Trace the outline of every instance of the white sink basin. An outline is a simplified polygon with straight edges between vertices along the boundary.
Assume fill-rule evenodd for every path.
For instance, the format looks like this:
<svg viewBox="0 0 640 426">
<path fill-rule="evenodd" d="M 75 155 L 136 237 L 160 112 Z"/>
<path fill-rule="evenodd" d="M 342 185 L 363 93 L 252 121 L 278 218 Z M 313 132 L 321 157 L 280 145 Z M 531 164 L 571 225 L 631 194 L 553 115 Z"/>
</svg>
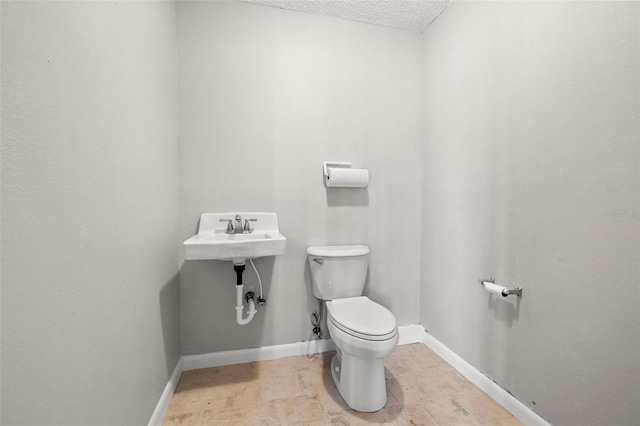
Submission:
<svg viewBox="0 0 640 426">
<path fill-rule="evenodd" d="M 222 260 L 238 262 L 247 259 L 284 254 L 286 239 L 279 231 L 276 213 L 263 213 L 241 212 L 238 213 L 207 213 L 201 215 L 198 233 L 184 242 L 185 256 L 186 260 Z M 243 226 L 245 219 L 258 219 L 250 222 L 253 232 L 249 233 L 226 233 L 227 222 L 220 222 L 220 219 L 232 219 L 234 224 L 236 214 L 240 214 Z"/>
</svg>

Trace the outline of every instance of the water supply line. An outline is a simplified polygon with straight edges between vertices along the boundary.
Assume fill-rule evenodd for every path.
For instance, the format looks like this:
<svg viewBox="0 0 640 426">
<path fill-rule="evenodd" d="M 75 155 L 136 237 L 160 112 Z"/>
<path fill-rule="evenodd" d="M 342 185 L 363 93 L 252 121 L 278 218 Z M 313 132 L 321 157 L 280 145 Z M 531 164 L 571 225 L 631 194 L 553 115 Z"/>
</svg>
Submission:
<svg viewBox="0 0 640 426">
<path fill-rule="evenodd" d="M 260 294 L 258 300 L 258 305 L 262 306 L 266 303 L 266 299 L 264 299 L 263 294 L 262 284 L 260 276 L 254 264 L 252 259 L 249 259 L 250 262 L 257 277 L 259 284 Z"/>
<path fill-rule="evenodd" d="M 321 327 L 322 322 L 323 318 L 323 311 L 324 303 L 321 299 L 319 302 L 319 309 L 311 314 L 312 333 L 316 339 L 321 339 L 323 336 L 323 331 Z"/>
</svg>

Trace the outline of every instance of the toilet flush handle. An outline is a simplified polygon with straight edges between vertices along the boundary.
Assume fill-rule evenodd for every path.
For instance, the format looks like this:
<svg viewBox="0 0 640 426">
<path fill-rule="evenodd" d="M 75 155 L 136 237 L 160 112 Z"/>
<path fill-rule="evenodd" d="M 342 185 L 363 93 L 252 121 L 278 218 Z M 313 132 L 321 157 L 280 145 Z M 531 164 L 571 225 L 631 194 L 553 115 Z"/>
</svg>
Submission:
<svg viewBox="0 0 640 426">
<path fill-rule="evenodd" d="M 324 261 L 322 258 L 314 258 L 313 261 L 321 265 L 325 262 Z"/>
</svg>

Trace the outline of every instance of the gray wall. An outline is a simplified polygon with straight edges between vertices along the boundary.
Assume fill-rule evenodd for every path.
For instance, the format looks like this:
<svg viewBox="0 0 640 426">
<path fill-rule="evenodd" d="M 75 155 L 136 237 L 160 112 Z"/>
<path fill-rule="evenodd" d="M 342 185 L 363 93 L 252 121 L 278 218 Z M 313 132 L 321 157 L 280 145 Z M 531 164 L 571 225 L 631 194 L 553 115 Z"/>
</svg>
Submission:
<svg viewBox="0 0 640 426">
<path fill-rule="evenodd" d="M 454 2 L 424 34 L 423 91 L 421 321 L 430 333 L 548 420 L 557 425 L 637 425 L 640 417 L 639 218 L 639 3 L 601 2 L 504 2 L 498 3 Z M 491 296 L 480 287 L 477 280 L 492 276 L 500 283 L 522 285 L 525 294 L 521 300 Z"/>
<path fill-rule="evenodd" d="M 267 304 L 248 326 L 238 326 L 235 321 L 235 277 L 231 264 L 217 261 L 186 261 L 181 266 L 181 309 L 183 353 L 188 354 L 288 343 L 310 339 L 309 313 L 319 305 L 311 293 L 305 249 L 310 245 L 366 243 L 372 249 L 372 260 L 366 294 L 393 310 L 401 326 L 418 322 L 420 218 L 419 211 L 420 183 L 420 34 L 236 2 L 178 2 L 181 237 L 186 239 L 195 233 L 201 212 L 272 211 L 277 213 L 282 233 L 288 238 L 285 255 L 255 261 L 265 281 Z M 368 167 L 372 178 L 368 189 L 324 189 L 321 162 L 328 160 L 352 161 L 355 167 Z M 258 281 L 250 267 L 245 274 L 246 285 L 255 290 Z"/>
<path fill-rule="evenodd" d="M 29 424 L 147 424 L 180 353 L 178 287 L 178 174 L 175 15 L 174 4 L 167 2 L 2 2 L 2 176 L 2 216 L 1 423 L 6 425 Z"/>
</svg>

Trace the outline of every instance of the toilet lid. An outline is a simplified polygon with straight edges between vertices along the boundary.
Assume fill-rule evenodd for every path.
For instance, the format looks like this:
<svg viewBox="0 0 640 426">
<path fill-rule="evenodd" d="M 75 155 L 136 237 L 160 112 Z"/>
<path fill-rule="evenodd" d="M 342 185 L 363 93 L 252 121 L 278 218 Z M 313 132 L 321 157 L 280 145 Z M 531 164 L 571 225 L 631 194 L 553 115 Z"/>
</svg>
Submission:
<svg viewBox="0 0 640 426">
<path fill-rule="evenodd" d="M 334 299 L 331 303 L 331 307 L 329 314 L 336 323 L 357 333 L 370 336 L 381 336 L 393 333 L 396 329 L 396 321 L 394 315 L 386 308 L 372 301 L 364 296 L 340 299 Z"/>
</svg>

